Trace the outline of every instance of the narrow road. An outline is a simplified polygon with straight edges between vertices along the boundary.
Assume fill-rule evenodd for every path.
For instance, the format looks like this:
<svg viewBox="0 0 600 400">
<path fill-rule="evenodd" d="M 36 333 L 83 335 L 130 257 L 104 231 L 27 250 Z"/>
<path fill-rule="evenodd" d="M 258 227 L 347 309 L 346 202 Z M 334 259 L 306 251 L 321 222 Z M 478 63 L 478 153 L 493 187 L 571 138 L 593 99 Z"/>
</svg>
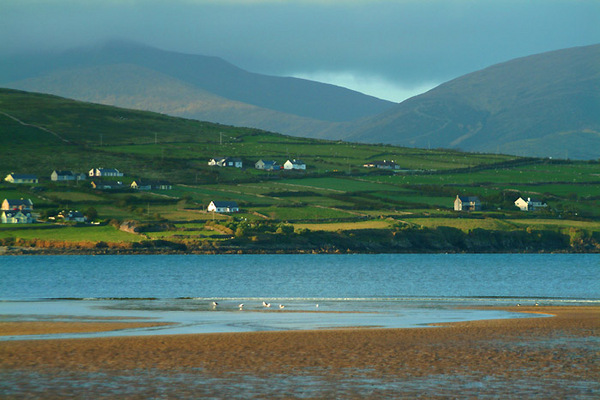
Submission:
<svg viewBox="0 0 600 400">
<path fill-rule="evenodd" d="M 50 130 L 46 128 L 32 124 L 31 124 L 24 122 L 17 118 L 5 112 L 1 111 L 0 110 L 0 114 L 4 115 L 12 119 L 22 125 L 36 128 L 53 135 L 62 141 L 66 143 L 71 143 L 70 141 L 64 138 L 57 133 Z"/>
</svg>

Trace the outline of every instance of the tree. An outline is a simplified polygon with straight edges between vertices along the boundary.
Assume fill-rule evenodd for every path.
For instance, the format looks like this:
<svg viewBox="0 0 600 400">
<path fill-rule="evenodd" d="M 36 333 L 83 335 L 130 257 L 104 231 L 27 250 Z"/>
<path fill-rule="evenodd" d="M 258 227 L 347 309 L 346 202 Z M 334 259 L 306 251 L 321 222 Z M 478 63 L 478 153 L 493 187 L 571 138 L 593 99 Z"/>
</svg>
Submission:
<svg viewBox="0 0 600 400">
<path fill-rule="evenodd" d="M 89 207 L 84 211 L 84 215 L 87 217 L 88 221 L 92 221 L 98 218 L 98 214 L 97 210 L 93 207 Z"/>
</svg>

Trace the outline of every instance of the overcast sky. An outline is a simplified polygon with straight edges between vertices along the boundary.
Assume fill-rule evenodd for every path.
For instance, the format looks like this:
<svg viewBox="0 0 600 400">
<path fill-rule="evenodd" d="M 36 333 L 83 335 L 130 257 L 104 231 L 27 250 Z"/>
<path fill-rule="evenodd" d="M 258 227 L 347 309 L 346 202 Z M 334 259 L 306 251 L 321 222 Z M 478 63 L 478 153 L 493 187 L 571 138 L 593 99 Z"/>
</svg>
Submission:
<svg viewBox="0 0 600 400">
<path fill-rule="evenodd" d="M 0 52 L 6 54 L 23 50 L 52 49 L 60 50 L 72 47 L 99 43 L 110 39 L 126 39 L 168 50 L 221 57 L 246 70 L 267 74 L 304 77 L 336 84 L 395 101 L 400 101 L 450 79 L 509 59 L 562 48 L 600 43 L 600 0 L 254 0 L 0 0 Z"/>
</svg>

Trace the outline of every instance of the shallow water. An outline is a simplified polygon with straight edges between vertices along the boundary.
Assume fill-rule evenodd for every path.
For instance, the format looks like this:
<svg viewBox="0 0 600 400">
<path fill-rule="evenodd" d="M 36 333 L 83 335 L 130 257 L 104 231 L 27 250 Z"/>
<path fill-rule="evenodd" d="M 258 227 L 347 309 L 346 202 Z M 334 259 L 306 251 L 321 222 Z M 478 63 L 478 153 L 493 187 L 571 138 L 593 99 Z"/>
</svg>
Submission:
<svg viewBox="0 0 600 400">
<path fill-rule="evenodd" d="M 95 300 L 67 301 L 63 300 L 45 301 L 6 301 L 2 303 L 0 321 L 100 321 L 118 317 L 120 322 L 142 320 L 173 323 L 169 326 L 128 329 L 109 332 L 15 336 L 0 336 L 0 340 L 21 340 L 140 335 L 267 331 L 324 329 L 355 327 L 410 328 L 444 322 L 455 322 L 472 320 L 531 317 L 530 315 L 494 310 L 457 309 L 452 306 L 427 306 L 397 301 L 386 304 L 377 311 L 378 300 L 353 302 L 355 310 L 349 311 L 348 301 L 324 301 L 317 307 L 304 301 L 288 300 L 284 309 L 280 310 L 276 305 L 269 310 L 256 301 L 252 303 L 245 299 L 245 306 L 241 311 L 237 306 L 237 301 L 222 301 L 214 308 L 205 300 Z"/>
</svg>

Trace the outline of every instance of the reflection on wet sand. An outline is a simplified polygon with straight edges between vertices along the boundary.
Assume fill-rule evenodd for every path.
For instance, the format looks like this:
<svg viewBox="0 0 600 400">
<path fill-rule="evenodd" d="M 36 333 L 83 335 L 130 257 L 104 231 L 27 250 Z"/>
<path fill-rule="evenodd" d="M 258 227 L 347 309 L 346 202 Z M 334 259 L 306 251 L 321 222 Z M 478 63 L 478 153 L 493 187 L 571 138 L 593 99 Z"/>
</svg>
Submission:
<svg viewBox="0 0 600 400">
<path fill-rule="evenodd" d="M 355 398 L 424 397 L 460 397 L 597 398 L 600 394 L 600 370 L 598 362 L 600 322 L 600 307 L 521 307 L 507 311 L 540 312 L 556 315 L 551 318 L 527 318 L 471 321 L 448 324 L 436 328 L 389 329 L 347 329 L 271 332 L 225 333 L 193 335 L 165 335 L 0 342 L 0 390 L 10 396 L 57 397 L 74 395 L 85 385 L 87 393 L 97 398 L 125 397 L 146 398 L 155 396 L 185 398 L 211 397 L 224 398 L 327 398 L 336 397 Z"/>
</svg>

